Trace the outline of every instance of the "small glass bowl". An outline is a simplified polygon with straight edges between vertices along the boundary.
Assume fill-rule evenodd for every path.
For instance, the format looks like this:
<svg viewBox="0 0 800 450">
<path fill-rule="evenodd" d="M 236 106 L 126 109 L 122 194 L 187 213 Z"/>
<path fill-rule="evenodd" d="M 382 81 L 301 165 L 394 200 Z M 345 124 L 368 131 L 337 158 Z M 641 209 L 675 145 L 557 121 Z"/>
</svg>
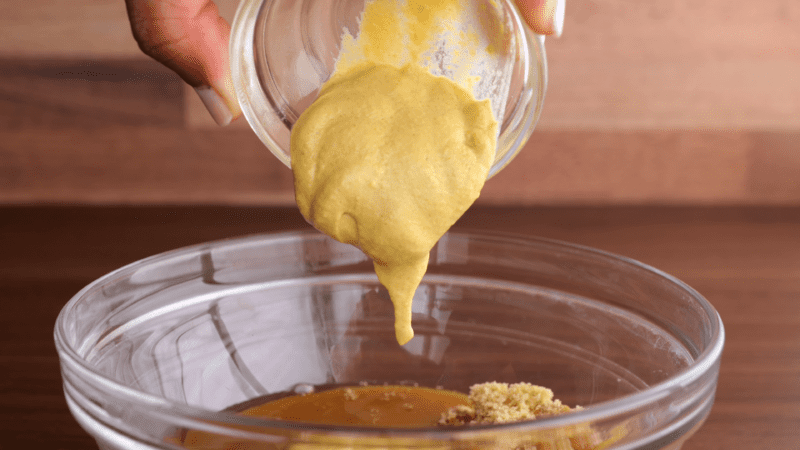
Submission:
<svg viewBox="0 0 800 450">
<path fill-rule="evenodd" d="M 232 77 L 240 106 L 251 127 L 268 149 L 282 162 L 290 167 L 290 130 L 302 112 L 316 99 L 320 87 L 333 73 L 345 30 L 355 37 L 358 33 L 359 19 L 366 0 L 241 0 L 232 26 L 230 44 Z M 469 0 L 469 5 L 491 17 L 482 18 L 483 26 L 476 27 L 493 40 L 499 32 L 505 41 L 492 61 L 479 61 L 489 65 L 482 72 L 491 83 L 493 105 L 500 127 L 495 161 L 488 177 L 493 176 L 513 159 L 528 139 L 540 115 L 547 83 L 547 69 L 543 37 L 533 33 L 525 24 L 513 0 Z M 475 96 L 480 100 L 490 96 L 481 94 Z"/>
<path fill-rule="evenodd" d="M 247 237 L 203 244 L 157 255 L 116 270 L 83 288 L 62 309 L 55 326 L 55 340 L 60 359 L 66 400 L 73 415 L 104 449 L 246 448 L 251 449 L 352 448 L 512 450 L 516 448 L 678 449 L 706 418 L 714 400 L 725 333 L 719 315 L 701 295 L 675 278 L 630 259 L 567 243 L 505 234 L 449 232 L 432 251 L 429 270 L 415 296 L 413 322 L 416 336 L 402 348 L 395 342 L 391 302 L 374 274 L 372 263 L 360 250 L 311 231 Z M 583 405 L 583 411 L 509 424 L 451 428 L 385 429 L 323 426 L 239 416 L 233 412 L 258 398 L 325 385 L 412 384 L 466 391 L 471 384 L 486 382 L 528 382 L 549 387 L 568 405 Z"/>
</svg>

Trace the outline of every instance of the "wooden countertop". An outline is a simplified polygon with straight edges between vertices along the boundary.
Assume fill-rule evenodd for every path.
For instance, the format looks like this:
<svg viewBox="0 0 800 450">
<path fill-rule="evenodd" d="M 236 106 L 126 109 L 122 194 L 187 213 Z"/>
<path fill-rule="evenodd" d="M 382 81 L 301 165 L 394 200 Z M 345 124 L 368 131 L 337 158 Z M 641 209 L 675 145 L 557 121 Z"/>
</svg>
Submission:
<svg viewBox="0 0 800 450">
<path fill-rule="evenodd" d="M 522 209 L 480 208 L 469 211 L 457 226 L 520 232 L 571 241 L 633 257 L 681 278 L 708 298 L 721 314 L 727 334 L 716 401 L 708 421 L 683 448 L 687 450 L 728 449 L 800 449 L 800 208 L 740 207 L 701 208 L 653 207 L 547 207 Z M 52 330 L 57 314 L 65 302 L 83 286 L 116 267 L 155 253 L 190 244 L 244 234 L 307 227 L 294 208 L 191 207 L 0 207 L 0 368 L 0 448 L 95 449 L 93 441 L 70 416 L 63 395 Z"/>
</svg>

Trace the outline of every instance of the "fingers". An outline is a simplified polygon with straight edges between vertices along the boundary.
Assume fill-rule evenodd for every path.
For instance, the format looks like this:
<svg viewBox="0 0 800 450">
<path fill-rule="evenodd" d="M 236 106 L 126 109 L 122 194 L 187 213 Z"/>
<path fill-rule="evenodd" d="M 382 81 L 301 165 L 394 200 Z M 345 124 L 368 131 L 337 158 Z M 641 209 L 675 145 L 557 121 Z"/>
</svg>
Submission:
<svg viewBox="0 0 800 450">
<path fill-rule="evenodd" d="M 142 51 L 173 70 L 195 89 L 216 122 L 221 125 L 225 125 L 242 114 L 235 96 L 229 65 L 228 44 L 230 27 L 219 15 L 216 5 L 210 0 L 125 0 L 134 36 Z M 527 22 L 536 33 L 560 36 L 563 28 L 565 0 L 516 0 L 522 14 Z"/>
<path fill-rule="evenodd" d="M 562 33 L 563 29 L 565 5 L 565 0 L 516 0 L 519 9 L 529 26 L 537 33 L 541 34 L 554 35 L 558 38 Z"/>
<path fill-rule="evenodd" d="M 211 0 L 125 0 L 134 36 L 142 51 L 173 70 L 195 89 L 216 122 L 224 126 L 242 114 L 235 96 L 229 65 L 228 44 L 230 27 L 219 15 L 216 5 Z"/>
</svg>

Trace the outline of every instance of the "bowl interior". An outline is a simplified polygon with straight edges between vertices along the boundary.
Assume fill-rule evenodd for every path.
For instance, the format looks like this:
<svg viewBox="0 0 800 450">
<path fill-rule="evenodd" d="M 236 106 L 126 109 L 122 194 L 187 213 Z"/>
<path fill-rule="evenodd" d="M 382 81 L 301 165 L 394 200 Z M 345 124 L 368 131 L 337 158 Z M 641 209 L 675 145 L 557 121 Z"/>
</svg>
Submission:
<svg viewBox="0 0 800 450">
<path fill-rule="evenodd" d="M 432 251 L 428 272 L 413 301 L 414 338 L 402 348 L 394 339 L 392 303 L 375 276 L 371 262 L 359 250 L 314 232 L 258 236 L 212 243 L 166 253 L 133 264 L 101 278 L 76 295 L 58 317 L 56 335 L 69 407 L 86 429 L 104 438 L 115 430 L 161 442 L 185 427 L 218 430 L 240 420 L 223 411 L 236 411 L 270 397 L 321 386 L 395 383 L 447 388 L 466 392 L 471 384 L 487 382 L 527 382 L 551 388 L 564 403 L 586 407 L 583 412 L 526 423 L 496 432 L 556 429 L 590 423 L 597 433 L 613 441 L 623 434 L 633 442 L 669 442 L 692 433 L 708 413 L 713 399 L 723 336 L 718 315 L 700 295 L 676 279 L 632 260 L 568 244 L 519 236 L 449 232 Z M 256 421 L 256 426 L 278 427 L 279 433 L 257 435 L 282 436 L 292 425 Z M 448 441 L 461 435 L 429 431 Z"/>
<path fill-rule="evenodd" d="M 708 322 L 677 287 L 663 281 L 647 287 L 641 273 L 619 272 L 620 267 L 584 267 L 539 248 L 528 256 L 500 241 L 482 241 L 451 234 L 433 253 L 433 263 L 414 299 L 414 340 L 402 347 L 395 343 L 392 306 L 384 288 L 378 283 L 369 260 L 356 249 L 323 239 L 296 241 L 288 238 L 285 245 L 221 247 L 139 267 L 124 279 L 112 280 L 83 301 L 98 314 L 72 323 L 94 338 L 82 342 L 84 358 L 95 370 L 128 386 L 176 402 L 218 411 L 259 396 L 292 390 L 298 385 L 378 383 L 411 383 L 467 391 L 470 385 L 487 381 L 528 382 L 549 387 L 567 404 L 585 406 L 617 399 L 663 381 L 687 368 L 699 354 Z M 622 264 L 595 254 L 598 264 Z M 677 314 L 672 312 L 664 303 L 683 303 Z"/>
</svg>

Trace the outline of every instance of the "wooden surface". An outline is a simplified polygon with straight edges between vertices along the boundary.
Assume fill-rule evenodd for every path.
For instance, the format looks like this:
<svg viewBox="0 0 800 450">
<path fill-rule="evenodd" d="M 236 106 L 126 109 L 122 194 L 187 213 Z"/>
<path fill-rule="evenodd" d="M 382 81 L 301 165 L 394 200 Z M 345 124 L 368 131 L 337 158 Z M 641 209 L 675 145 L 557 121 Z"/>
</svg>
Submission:
<svg viewBox="0 0 800 450">
<path fill-rule="evenodd" d="M 708 421 L 685 446 L 686 450 L 758 449 L 789 450 L 800 448 L 800 256 L 800 208 L 731 207 L 717 208 L 616 207 L 612 208 L 542 207 L 529 209 L 481 208 L 470 210 L 457 227 L 511 231 L 561 239 L 592 246 L 635 258 L 679 277 L 702 293 L 720 311 L 727 334 L 716 401 Z M 0 207 L 0 363 L 0 448 L 94 449 L 92 439 L 81 430 L 66 409 L 52 334 L 55 317 L 65 302 L 83 286 L 117 267 L 158 252 L 203 241 L 252 233 L 308 227 L 294 208 L 170 207 L 146 208 Z"/>
<path fill-rule="evenodd" d="M 551 79 L 542 117 L 534 137 L 511 166 L 489 182 L 480 202 L 490 205 L 575 204 L 798 204 L 800 197 L 800 107 L 800 4 L 795 0 L 669 0 L 654 2 L 623 0 L 569 0 L 563 39 L 547 39 Z M 215 127 L 195 94 L 176 77 L 142 55 L 131 37 L 122 0 L 30 0 L 22 7 L 12 1 L 0 2 L 0 203 L 193 204 L 288 205 L 292 203 L 291 176 L 265 149 L 243 120 L 224 130 Z M 232 19 L 238 0 L 217 0 L 225 17 Z"/>
</svg>

